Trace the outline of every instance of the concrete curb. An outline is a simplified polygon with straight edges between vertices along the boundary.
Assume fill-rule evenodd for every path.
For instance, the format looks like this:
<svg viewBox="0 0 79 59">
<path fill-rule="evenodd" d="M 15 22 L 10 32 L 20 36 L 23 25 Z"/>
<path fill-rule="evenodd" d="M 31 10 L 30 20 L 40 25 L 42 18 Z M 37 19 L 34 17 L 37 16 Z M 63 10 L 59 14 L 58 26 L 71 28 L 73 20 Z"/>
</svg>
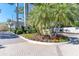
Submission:
<svg viewBox="0 0 79 59">
<path fill-rule="evenodd" d="M 69 42 L 65 42 L 57 43 L 52 42 L 54 43 L 44 42 L 35 41 L 22 37 L 24 36 L 18 35 L 19 37 L 27 41 L 28 42 L 36 44 L 48 45 L 55 45 L 53 44 L 58 45 L 63 44 L 67 44 Z"/>
</svg>

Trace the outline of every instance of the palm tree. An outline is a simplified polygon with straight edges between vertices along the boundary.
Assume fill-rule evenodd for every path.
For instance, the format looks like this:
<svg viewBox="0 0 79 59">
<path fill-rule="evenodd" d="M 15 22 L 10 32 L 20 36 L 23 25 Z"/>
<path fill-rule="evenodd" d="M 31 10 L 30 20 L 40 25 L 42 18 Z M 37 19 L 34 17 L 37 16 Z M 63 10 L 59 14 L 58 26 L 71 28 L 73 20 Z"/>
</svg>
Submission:
<svg viewBox="0 0 79 59">
<path fill-rule="evenodd" d="M 18 13 L 18 3 L 16 3 L 16 17 L 17 23 L 16 28 L 18 28 L 19 24 L 19 20 L 18 16 L 19 18 Z"/>
<path fill-rule="evenodd" d="M 66 3 L 61 3 L 61 4 L 54 4 L 54 5 L 51 5 L 52 8 L 54 8 L 52 9 L 53 13 L 52 14 L 53 14 L 53 18 L 52 18 L 53 23 L 55 24 L 53 26 L 58 29 L 58 30 L 55 29 L 55 34 L 57 34 L 59 29 L 58 28 L 60 28 L 60 27 L 66 27 L 66 26 L 75 26 L 75 20 L 77 20 L 79 18 L 78 10 L 79 6 L 77 4 L 66 4 Z M 53 10 L 53 9 L 55 9 Z"/>
<path fill-rule="evenodd" d="M 23 9 L 24 11 L 24 25 L 26 28 L 26 20 L 28 20 L 29 7 L 29 3 L 24 3 L 24 8 L 22 7 L 19 8 L 18 5 L 18 3 L 16 3 L 16 14 L 17 26 L 16 27 L 20 26 L 18 24 L 19 20 L 18 16 L 19 12 L 21 14 L 23 14 Z M 10 5 L 14 5 L 14 3 L 9 3 Z"/>
<path fill-rule="evenodd" d="M 30 13 L 28 23 L 32 26 L 36 28 L 39 33 L 43 32 L 40 30 L 45 29 L 48 27 L 49 27 L 50 19 L 51 17 L 49 15 L 50 13 L 48 9 L 49 9 L 49 6 L 46 4 L 38 4 L 36 5 L 35 3 L 35 6 L 31 12 Z M 49 13 L 48 14 L 48 12 L 49 12 Z"/>
<path fill-rule="evenodd" d="M 28 16 L 29 10 L 29 4 L 28 3 L 24 3 L 24 7 L 21 7 L 17 9 L 20 11 L 17 11 L 21 14 L 24 14 L 24 27 L 26 27 L 26 20 L 28 20 Z"/>
<path fill-rule="evenodd" d="M 29 8 L 29 4 L 28 3 L 24 3 L 24 25 L 26 28 L 26 20 L 28 20 L 28 16 Z M 26 18 L 26 16 L 27 16 L 27 17 Z"/>
<path fill-rule="evenodd" d="M 55 4 L 52 6 L 53 10 L 52 8 L 53 13 L 52 13 L 53 15 L 53 19 L 52 19 L 54 22 L 55 24 L 56 22 L 55 26 L 61 25 L 66 26 L 70 26 L 68 25 L 73 26 L 75 24 L 73 24 L 75 19 L 76 21 L 79 15 L 78 12 L 78 8 L 79 6 L 76 4 L 70 4 L 62 3 L 60 4 Z"/>
<path fill-rule="evenodd" d="M 52 4 L 39 4 L 35 5 L 33 9 L 30 13 L 29 16 L 28 24 L 32 26 L 35 26 L 37 30 L 41 33 L 42 33 L 41 30 L 46 29 L 51 27 L 55 27 L 58 28 L 62 26 L 74 26 L 74 21 L 78 19 L 79 16 L 78 11 L 79 6 L 77 4 L 73 4 L 61 3 L 54 3 Z"/>
</svg>

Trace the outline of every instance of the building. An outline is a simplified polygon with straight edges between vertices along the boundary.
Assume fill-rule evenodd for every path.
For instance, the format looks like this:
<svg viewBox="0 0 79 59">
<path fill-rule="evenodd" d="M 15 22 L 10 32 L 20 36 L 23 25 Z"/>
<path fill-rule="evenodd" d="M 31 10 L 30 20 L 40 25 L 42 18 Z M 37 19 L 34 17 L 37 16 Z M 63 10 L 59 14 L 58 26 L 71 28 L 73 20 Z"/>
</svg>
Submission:
<svg viewBox="0 0 79 59">
<path fill-rule="evenodd" d="M 17 25 L 17 23 L 18 22 L 14 21 L 9 22 L 12 24 L 8 24 L 8 27 L 12 29 L 15 29 Z M 20 21 L 18 23 L 18 27 L 22 28 L 20 27 L 24 26 L 24 22 Z"/>
<path fill-rule="evenodd" d="M 6 24 L 0 24 L 0 31 L 8 31 L 8 25 Z"/>
</svg>

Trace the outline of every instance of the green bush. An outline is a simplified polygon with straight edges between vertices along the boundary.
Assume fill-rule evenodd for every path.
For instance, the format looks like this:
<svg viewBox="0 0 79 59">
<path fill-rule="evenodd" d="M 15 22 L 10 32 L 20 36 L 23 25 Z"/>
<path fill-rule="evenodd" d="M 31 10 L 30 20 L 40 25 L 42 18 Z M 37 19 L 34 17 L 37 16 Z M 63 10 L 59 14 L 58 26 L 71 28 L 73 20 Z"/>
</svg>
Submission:
<svg viewBox="0 0 79 59">
<path fill-rule="evenodd" d="M 18 30 L 17 29 L 16 34 L 22 34 L 24 32 L 22 30 Z"/>
<path fill-rule="evenodd" d="M 33 27 L 29 27 L 31 26 L 27 27 L 21 26 L 23 27 L 17 28 L 14 30 L 11 31 L 17 34 L 29 33 L 36 33 L 36 29 Z"/>
<path fill-rule="evenodd" d="M 21 28 L 16 28 L 13 32 L 17 34 L 23 34 L 23 32 Z"/>
<path fill-rule="evenodd" d="M 21 26 L 21 29 L 23 33 L 26 33 L 26 28 L 23 26 Z"/>
<path fill-rule="evenodd" d="M 35 28 L 30 26 L 26 28 L 26 33 L 36 33 L 37 32 Z"/>
<path fill-rule="evenodd" d="M 32 35 L 36 35 L 34 33 L 32 34 L 22 34 L 23 37 L 30 39 L 34 36 Z"/>
<path fill-rule="evenodd" d="M 79 22 L 76 22 L 75 20 L 75 26 L 78 27 L 79 27 Z"/>
</svg>

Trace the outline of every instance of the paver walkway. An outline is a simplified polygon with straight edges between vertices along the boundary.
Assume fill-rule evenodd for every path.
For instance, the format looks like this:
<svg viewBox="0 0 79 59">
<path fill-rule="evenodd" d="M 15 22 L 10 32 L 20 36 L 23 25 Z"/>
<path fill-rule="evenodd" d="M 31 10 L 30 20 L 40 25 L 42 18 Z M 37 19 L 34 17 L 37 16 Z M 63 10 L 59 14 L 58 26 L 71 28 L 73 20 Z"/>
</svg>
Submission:
<svg viewBox="0 0 79 59">
<path fill-rule="evenodd" d="M 18 37 L 17 38 L 7 39 L 0 39 L 0 45 L 1 43 L 0 48 L 0 56 L 79 56 L 79 45 L 67 44 L 59 44 L 55 45 L 57 44 L 49 45 L 44 45 L 31 43 L 27 42 L 24 40 Z"/>
<path fill-rule="evenodd" d="M 64 45 L 59 45 L 60 50 L 61 50 L 63 55 L 66 56 L 79 56 L 79 43 L 78 45 L 68 44 L 62 44 Z"/>
<path fill-rule="evenodd" d="M 26 42 L 20 38 L 16 35 L 10 32 L 0 32 L 0 45 L 10 44 L 14 44 L 24 42 Z"/>
<path fill-rule="evenodd" d="M 56 50 L 58 48 L 54 45 L 52 45 L 46 46 L 48 45 L 43 45 L 35 44 L 27 42 L 24 40 L 18 37 L 14 38 L 5 38 L 0 39 L 0 56 L 29 56 L 27 55 L 32 56 L 44 56 L 42 55 L 46 56 L 44 55 L 51 56 L 51 55 L 55 56 L 59 55 Z M 5 36 L 3 37 L 7 36 L 5 34 L 8 34 L 6 33 L 4 33 L 4 34 Z M 8 33 L 9 35 L 10 37 L 11 34 L 12 33 Z M 0 35 L 2 36 L 3 34 L 1 33 Z"/>
<path fill-rule="evenodd" d="M 2 55 L 7 56 L 55 56 L 59 55 L 56 50 L 56 46 L 54 45 L 50 46 L 42 45 L 35 44 L 24 42 L 26 43 L 20 43 L 16 44 L 6 45 L 2 46 L 5 48 L 0 49 L 0 55 L 1 55 L 4 56 Z"/>
</svg>

